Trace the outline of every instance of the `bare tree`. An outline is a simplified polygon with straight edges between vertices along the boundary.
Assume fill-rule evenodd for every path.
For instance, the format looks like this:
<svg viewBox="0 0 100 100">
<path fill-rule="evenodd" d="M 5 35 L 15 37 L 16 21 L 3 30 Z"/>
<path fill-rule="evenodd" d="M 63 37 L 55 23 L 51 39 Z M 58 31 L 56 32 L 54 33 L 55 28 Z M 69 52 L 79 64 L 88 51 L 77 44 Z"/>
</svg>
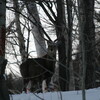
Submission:
<svg viewBox="0 0 100 100">
<path fill-rule="evenodd" d="M 1 0 L 0 3 L 0 16 L 1 14 L 0 19 L 0 99 L 5 100 L 10 100 L 7 87 L 5 77 L 4 78 L 5 72 L 7 61 L 5 58 L 5 42 L 6 30 L 5 26 L 6 28 L 6 13 L 5 15 L 6 11 L 6 0 Z"/>
<path fill-rule="evenodd" d="M 69 70 L 70 69 L 66 68 L 66 50 L 67 40 L 67 36 L 66 31 L 67 33 L 66 26 L 65 13 L 64 0 L 61 0 L 57 1 L 57 13 L 56 24 L 55 28 L 56 26 L 56 31 L 57 37 L 60 42 L 60 45 L 58 47 L 59 63 L 59 76 L 66 80 L 67 81 L 65 81 L 61 79 L 59 79 L 60 87 L 62 91 L 65 91 L 66 89 L 69 90 Z"/>
<path fill-rule="evenodd" d="M 70 73 L 69 77 L 70 75 L 69 84 L 69 90 L 74 90 L 75 89 L 74 76 L 73 68 L 72 59 L 72 33 L 73 29 L 72 31 L 73 27 L 73 21 L 72 10 L 72 6 L 73 2 L 70 0 L 66 0 L 67 8 L 68 22 L 68 38 L 67 51 L 67 66 L 69 69 L 69 75 Z"/>
<path fill-rule="evenodd" d="M 25 43 L 24 35 L 23 34 L 21 30 L 20 19 L 20 12 L 19 14 L 20 10 L 19 5 L 17 0 L 13 0 L 14 6 L 15 11 L 16 9 L 15 14 L 15 21 L 16 27 L 16 31 L 18 35 L 19 48 L 21 56 L 21 60 L 24 61 L 27 59 L 28 54 L 26 50 Z"/>
<path fill-rule="evenodd" d="M 80 42 L 82 46 L 81 45 L 82 57 L 82 80 L 83 100 L 85 100 L 85 88 L 93 88 L 95 85 L 95 45 L 94 47 L 95 41 L 95 33 L 94 29 L 95 29 L 93 20 L 94 6 L 94 0 L 90 0 L 86 1 L 84 0 L 80 0 L 79 3 L 79 22 L 80 36 L 80 40 L 81 38 Z"/>
<path fill-rule="evenodd" d="M 26 5 L 29 16 L 30 19 L 32 20 L 31 25 L 32 29 L 32 33 L 33 35 L 36 48 L 37 56 L 40 57 L 41 57 L 46 54 L 46 45 L 44 37 L 43 30 L 41 28 L 41 24 L 38 11 L 36 5 L 36 3 L 32 1 L 29 1 L 25 3 Z M 34 21 L 35 25 L 33 23 Z"/>
</svg>

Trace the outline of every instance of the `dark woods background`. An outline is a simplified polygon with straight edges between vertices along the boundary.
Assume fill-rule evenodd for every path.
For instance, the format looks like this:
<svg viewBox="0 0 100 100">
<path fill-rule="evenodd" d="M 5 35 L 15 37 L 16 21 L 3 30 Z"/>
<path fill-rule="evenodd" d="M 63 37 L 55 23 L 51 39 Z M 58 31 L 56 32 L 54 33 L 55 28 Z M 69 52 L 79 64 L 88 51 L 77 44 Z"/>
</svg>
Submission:
<svg viewBox="0 0 100 100">
<path fill-rule="evenodd" d="M 6 41 L 5 44 L 2 39 L 3 44 L 1 44 L 6 46 L 5 54 L 5 58 L 8 59 L 8 68 L 6 69 L 10 69 L 10 73 L 8 76 L 8 87 L 10 92 L 16 93 L 20 93 L 22 90 L 23 84 L 22 77 L 16 75 L 16 74 L 15 70 L 13 66 L 17 66 L 17 68 L 19 67 L 21 63 L 25 61 L 28 58 L 34 58 L 34 50 L 30 51 L 30 44 L 34 41 L 31 41 L 32 37 L 34 37 L 37 55 L 37 57 L 43 58 L 42 57 L 46 54 L 47 42 L 48 41 L 54 41 L 56 38 L 57 50 L 56 65 L 57 69 L 56 71 L 57 75 L 54 75 L 52 79 L 57 84 L 59 88 L 56 90 L 60 90 L 59 89 L 63 91 L 70 90 L 75 90 L 82 89 L 84 85 L 86 89 L 93 88 L 100 86 L 100 35 L 99 25 L 100 21 L 100 1 L 98 0 L 44 0 L 7 0 L 6 3 L 6 11 L 8 16 L 6 18 L 7 23 L 6 28 L 6 35 L 4 36 Z M 39 12 L 42 11 L 43 13 Z M 0 37 L 1 39 L 1 34 Z M 0 52 L 1 53 L 2 49 Z"/>
</svg>

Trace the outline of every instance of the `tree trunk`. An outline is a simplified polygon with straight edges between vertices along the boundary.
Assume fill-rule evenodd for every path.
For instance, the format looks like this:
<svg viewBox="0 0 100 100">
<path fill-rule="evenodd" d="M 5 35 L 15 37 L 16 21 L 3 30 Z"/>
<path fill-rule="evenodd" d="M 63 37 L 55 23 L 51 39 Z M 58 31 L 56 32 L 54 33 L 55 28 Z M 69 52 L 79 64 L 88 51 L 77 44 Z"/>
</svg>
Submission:
<svg viewBox="0 0 100 100">
<path fill-rule="evenodd" d="M 37 53 L 37 56 L 40 57 L 44 56 L 47 52 L 46 51 L 46 46 L 43 33 L 42 29 L 40 27 L 41 24 L 39 16 L 36 5 L 33 1 L 28 1 L 30 2 L 26 2 L 28 3 L 27 6 L 28 11 L 30 19 L 35 23 L 37 24 L 34 25 L 31 21 L 32 32 L 34 39 Z"/>
<path fill-rule="evenodd" d="M 69 80 L 69 90 L 75 90 L 75 86 L 74 77 L 73 69 L 72 60 L 72 32 L 73 24 L 72 11 L 72 1 L 70 0 L 66 0 L 67 8 L 68 22 L 68 35 L 67 39 L 68 37 L 67 51 L 67 66 L 69 69 L 69 75 L 70 73 L 69 77 L 70 75 Z"/>
<path fill-rule="evenodd" d="M 25 49 L 25 41 L 23 35 L 21 31 L 20 20 L 20 14 L 16 12 L 15 13 L 15 17 L 16 29 L 18 36 L 19 48 L 21 56 L 21 58 L 22 62 L 26 60 L 28 55 L 28 53 Z M 15 9 L 19 12 L 20 12 L 18 2 L 17 0 L 13 0 L 14 6 Z"/>
<path fill-rule="evenodd" d="M 66 33 L 66 25 L 65 14 L 64 1 L 62 0 L 58 0 L 57 3 L 57 12 L 56 27 L 56 32 L 58 40 L 58 42 L 61 44 L 58 45 L 58 49 L 59 63 L 59 76 L 62 78 L 59 78 L 60 88 L 63 92 L 64 91 L 66 90 L 66 87 L 68 91 L 69 83 L 69 69 L 68 71 L 66 67 L 66 43 L 67 45 L 66 41 L 66 37 L 65 39 Z M 62 80 L 63 77 L 64 80 Z M 67 70 L 67 72 L 65 71 Z"/>
<path fill-rule="evenodd" d="M 90 0 L 86 1 L 87 0 L 83 0 L 79 1 L 79 21 L 80 37 L 81 42 L 80 40 L 80 42 L 82 46 L 81 49 L 82 47 L 82 54 L 83 52 L 82 57 L 83 70 L 83 74 L 82 78 L 83 77 L 85 81 L 85 85 L 84 88 L 93 88 L 95 85 L 95 46 L 94 48 L 95 42 L 95 29 L 93 20 L 94 6 L 94 0 Z M 86 68 L 86 72 L 84 74 L 84 72 Z"/>
<path fill-rule="evenodd" d="M 6 22 L 4 21 L 6 21 L 5 17 L 6 11 L 6 6 L 5 8 L 6 4 L 5 2 L 7 2 L 5 0 L 1 0 L 0 3 L 0 56 L 5 56 L 5 32 L 6 34 L 5 24 Z"/>
<path fill-rule="evenodd" d="M 10 99 L 9 95 L 6 81 L 5 76 L 4 76 L 7 62 L 6 58 L 5 60 L 4 57 L 0 56 L 0 100 L 10 100 Z"/>
<path fill-rule="evenodd" d="M 5 40 L 6 28 L 5 30 L 6 22 L 6 0 L 0 0 L 0 100 L 10 100 L 8 91 L 5 78 L 4 77 L 6 67 L 7 61 L 6 59 L 5 61 Z"/>
</svg>

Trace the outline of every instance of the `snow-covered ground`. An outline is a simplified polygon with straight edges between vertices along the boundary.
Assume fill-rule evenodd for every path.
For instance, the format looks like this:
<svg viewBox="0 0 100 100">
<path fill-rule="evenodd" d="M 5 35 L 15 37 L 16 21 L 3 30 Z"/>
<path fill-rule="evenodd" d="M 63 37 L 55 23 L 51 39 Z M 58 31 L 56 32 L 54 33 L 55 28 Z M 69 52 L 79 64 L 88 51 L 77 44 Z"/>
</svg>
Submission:
<svg viewBox="0 0 100 100">
<path fill-rule="evenodd" d="M 16 95 L 12 95 L 12 97 L 10 94 L 11 100 L 82 100 L 82 91 L 71 91 L 69 92 L 55 92 L 41 93 L 37 94 L 36 92 L 35 94 L 31 93 L 26 94 L 24 93 Z M 100 100 L 100 87 L 98 88 L 86 90 L 86 100 Z"/>
</svg>

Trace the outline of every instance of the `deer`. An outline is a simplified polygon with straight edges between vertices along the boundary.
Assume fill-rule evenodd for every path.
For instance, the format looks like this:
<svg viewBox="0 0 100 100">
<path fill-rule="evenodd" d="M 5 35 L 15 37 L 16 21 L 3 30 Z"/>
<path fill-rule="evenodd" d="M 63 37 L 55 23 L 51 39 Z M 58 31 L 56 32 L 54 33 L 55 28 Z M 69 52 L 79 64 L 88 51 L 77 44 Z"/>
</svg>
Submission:
<svg viewBox="0 0 100 100">
<path fill-rule="evenodd" d="M 46 86 L 47 91 L 49 90 L 49 86 L 50 84 L 51 78 L 53 75 L 55 70 L 56 56 L 56 43 L 52 41 L 53 42 L 48 42 L 47 54 L 42 57 L 38 58 L 29 58 L 20 65 L 20 71 L 23 78 L 24 87 L 23 90 L 24 91 L 26 92 L 26 89 L 29 83 L 31 86 L 31 90 L 29 91 L 33 91 L 31 92 L 35 91 L 35 90 L 40 88 L 41 89 L 37 92 L 43 92 L 42 89 L 42 83 L 44 79 L 46 82 L 47 88 Z"/>
</svg>

